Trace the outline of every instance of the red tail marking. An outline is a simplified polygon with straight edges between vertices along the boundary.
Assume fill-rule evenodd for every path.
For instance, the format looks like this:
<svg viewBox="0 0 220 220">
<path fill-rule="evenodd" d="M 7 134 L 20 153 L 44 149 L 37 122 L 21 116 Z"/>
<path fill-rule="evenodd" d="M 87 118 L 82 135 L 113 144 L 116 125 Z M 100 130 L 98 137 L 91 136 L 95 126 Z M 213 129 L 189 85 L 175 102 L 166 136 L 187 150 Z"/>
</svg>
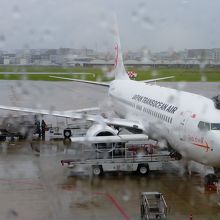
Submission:
<svg viewBox="0 0 220 220">
<path fill-rule="evenodd" d="M 116 44 L 115 47 L 115 53 L 114 66 L 116 67 L 118 63 L 118 44 Z"/>
</svg>

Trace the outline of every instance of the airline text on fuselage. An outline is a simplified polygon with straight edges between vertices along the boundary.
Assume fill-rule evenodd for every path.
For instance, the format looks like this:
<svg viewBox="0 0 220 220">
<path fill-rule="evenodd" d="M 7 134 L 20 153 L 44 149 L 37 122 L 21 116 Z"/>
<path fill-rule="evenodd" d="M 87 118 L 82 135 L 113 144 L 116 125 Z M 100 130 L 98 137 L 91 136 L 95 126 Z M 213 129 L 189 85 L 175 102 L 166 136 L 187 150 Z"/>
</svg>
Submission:
<svg viewBox="0 0 220 220">
<path fill-rule="evenodd" d="M 136 94 L 132 97 L 132 101 L 133 100 L 149 105 L 158 109 L 160 109 L 164 111 L 166 111 L 170 113 L 174 114 L 175 112 L 178 108 L 178 107 L 168 104 L 158 101 L 157 101 L 153 99 L 151 99 L 147 97 Z"/>
</svg>

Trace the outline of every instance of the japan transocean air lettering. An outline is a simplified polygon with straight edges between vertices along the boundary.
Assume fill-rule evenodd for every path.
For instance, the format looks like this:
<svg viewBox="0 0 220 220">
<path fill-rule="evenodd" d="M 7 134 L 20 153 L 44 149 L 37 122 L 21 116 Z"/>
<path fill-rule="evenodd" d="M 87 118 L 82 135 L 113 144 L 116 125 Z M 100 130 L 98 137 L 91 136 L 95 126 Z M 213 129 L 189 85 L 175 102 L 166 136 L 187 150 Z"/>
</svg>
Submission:
<svg viewBox="0 0 220 220">
<path fill-rule="evenodd" d="M 175 112 L 178 108 L 178 107 L 171 105 L 155 100 L 151 99 L 147 97 L 136 94 L 132 97 L 132 100 L 134 100 L 138 102 L 144 103 L 145 104 L 156 108 L 161 110 L 166 111 L 170 113 L 174 114 Z"/>
</svg>

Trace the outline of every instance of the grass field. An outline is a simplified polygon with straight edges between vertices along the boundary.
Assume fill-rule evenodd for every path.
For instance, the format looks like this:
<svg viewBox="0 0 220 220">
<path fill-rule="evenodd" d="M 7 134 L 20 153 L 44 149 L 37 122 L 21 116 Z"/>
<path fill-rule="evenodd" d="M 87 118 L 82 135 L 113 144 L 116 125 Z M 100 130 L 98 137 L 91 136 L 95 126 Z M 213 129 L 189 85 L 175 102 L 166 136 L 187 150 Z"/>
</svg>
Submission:
<svg viewBox="0 0 220 220">
<path fill-rule="evenodd" d="M 101 68 L 72 67 L 56 67 L 34 66 L 24 66 L 26 67 L 18 66 L 15 67 L 11 66 L 0 66 L 0 80 L 19 80 L 23 79 L 32 80 L 39 80 L 54 81 L 59 79 L 50 78 L 49 76 L 53 75 L 65 77 L 71 77 L 79 79 L 106 81 L 110 80 L 113 78 L 108 78 L 106 74 L 106 70 L 103 71 Z M 127 68 L 130 70 L 134 71 L 138 73 L 136 80 L 144 80 L 148 79 L 164 77 L 169 76 L 175 76 L 175 78 L 166 81 L 189 81 L 187 82 L 194 81 L 208 81 L 213 82 L 220 81 L 220 69 L 211 68 L 207 68 L 202 71 L 198 68 L 160 68 L 154 69 L 150 68 L 146 69 L 135 69 Z M 70 73 L 93 73 L 89 75 L 73 75 Z M 10 74 L 4 74 L 4 72 L 10 72 Z M 18 72 L 26 72 L 23 74 Z M 44 72 L 47 74 L 40 74 Z M 33 74 L 29 74 L 32 72 Z"/>
<path fill-rule="evenodd" d="M 151 70 L 146 70 L 138 71 L 137 69 L 138 75 L 137 80 L 142 80 L 152 78 L 156 78 L 170 76 L 175 76 L 175 78 L 168 80 L 177 81 L 187 81 L 191 82 L 200 81 L 208 81 L 213 82 L 220 81 L 220 69 L 205 69 L 202 71 L 198 68 L 157 68 L 159 69 Z"/>
</svg>

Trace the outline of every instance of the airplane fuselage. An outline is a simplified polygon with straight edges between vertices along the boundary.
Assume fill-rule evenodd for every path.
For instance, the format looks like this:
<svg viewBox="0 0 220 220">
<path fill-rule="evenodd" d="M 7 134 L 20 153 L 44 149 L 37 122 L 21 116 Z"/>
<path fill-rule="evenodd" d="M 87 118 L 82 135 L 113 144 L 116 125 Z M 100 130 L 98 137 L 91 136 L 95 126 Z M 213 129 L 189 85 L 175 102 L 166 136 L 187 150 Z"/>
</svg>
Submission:
<svg viewBox="0 0 220 220">
<path fill-rule="evenodd" d="M 111 84 L 109 90 L 109 95 L 112 100 L 114 110 L 120 117 L 136 121 L 141 122 L 144 128 L 144 133 L 148 134 L 150 138 L 158 140 L 166 140 L 172 148 L 179 152 L 182 156 L 204 164 L 220 167 L 220 122 L 220 110 L 216 109 L 212 100 L 202 96 L 191 93 L 144 83 L 131 80 L 114 80 Z"/>
</svg>

